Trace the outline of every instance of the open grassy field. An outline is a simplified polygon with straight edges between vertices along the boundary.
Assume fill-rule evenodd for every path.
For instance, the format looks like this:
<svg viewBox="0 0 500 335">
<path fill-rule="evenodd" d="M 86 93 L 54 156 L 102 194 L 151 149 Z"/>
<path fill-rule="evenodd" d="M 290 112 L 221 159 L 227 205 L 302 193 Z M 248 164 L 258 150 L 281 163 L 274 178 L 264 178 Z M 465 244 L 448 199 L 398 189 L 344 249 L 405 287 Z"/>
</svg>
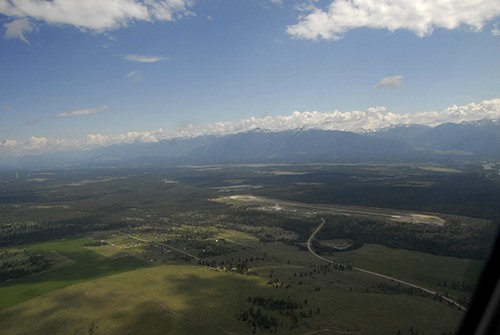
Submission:
<svg viewBox="0 0 500 335">
<path fill-rule="evenodd" d="M 482 269 L 484 265 L 484 261 L 478 260 L 462 259 L 450 257 L 432 255 L 420 252 L 388 248 L 384 246 L 370 244 L 356 250 L 338 253 L 337 256 L 329 257 L 330 259 L 335 260 L 368 270 L 381 273 L 419 285 L 438 292 L 446 292 L 460 299 L 468 300 L 471 296 Z M 456 289 L 463 284 L 471 288 L 468 290 L 462 290 Z"/>
<path fill-rule="evenodd" d="M 356 266 L 366 268 L 373 271 L 382 271 L 388 274 L 403 278 L 411 279 L 428 285 L 434 283 L 453 280 L 458 281 L 468 281 L 474 284 L 480 274 L 484 261 L 478 260 L 462 259 L 450 257 L 438 256 L 420 252 L 389 248 L 379 245 L 372 245 L 370 244 L 356 250 L 343 252 L 337 254 L 338 260 L 346 260 Z"/>
<path fill-rule="evenodd" d="M 57 269 L 36 274 L 4 283 L 0 284 L 0 308 L 4 308 L 60 288 L 105 276 L 135 269 L 147 266 L 147 264 L 139 260 L 132 257 L 125 257 L 113 259 L 107 258 L 91 251 L 81 246 L 86 242 L 91 241 L 83 238 L 63 241 L 47 242 L 29 245 L 26 250 L 37 252 L 48 251 L 56 251 L 72 260 L 73 264 Z"/>
<path fill-rule="evenodd" d="M 0 283 L 0 334 L 262 334 L 267 333 L 294 334 L 328 333 L 335 334 L 453 334 L 465 313 L 436 298 L 361 271 L 341 269 L 316 257 L 307 250 L 306 242 L 323 218 L 328 222 L 315 239 L 313 247 L 330 259 L 413 283 L 446 294 L 466 305 L 484 263 L 484 255 L 496 229 L 495 218 L 500 216 L 495 200 L 500 194 L 497 179 L 488 180 L 477 171 L 422 169 L 410 166 L 314 166 L 223 166 L 203 168 L 150 168 L 72 171 L 66 170 L 44 173 L 33 172 L 28 178 L 1 180 L 0 246 L 7 249 L 24 250 L 28 253 L 58 255 L 62 263 L 51 270 Z M 439 225 L 391 220 L 394 209 L 416 213 L 430 211 L 441 220 Z M 217 198 L 242 195 L 242 193 L 282 200 L 265 206 L 217 202 Z M 320 248 L 322 241 L 340 239 L 353 241 L 354 249 L 340 252 Z M 475 200 L 479 190 L 469 185 L 488 185 L 482 193 L 494 195 L 485 201 Z M 480 213 L 480 218 L 458 216 Z M 336 205 L 337 213 L 324 209 Z M 287 208 L 283 205 L 292 201 L 296 204 Z M 312 204 L 303 209 L 297 203 Z"/>
<path fill-rule="evenodd" d="M 247 297 L 283 299 L 290 297 L 297 301 L 308 302 L 295 312 L 306 314 L 293 327 L 290 317 L 271 311 L 262 310 L 280 322 L 277 332 L 284 334 L 303 334 L 323 329 L 361 334 L 396 334 L 399 329 L 403 334 L 411 328 L 433 334 L 454 330 L 464 313 L 432 299 L 395 292 L 382 293 L 374 291 L 367 293 L 367 289 L 390 283 L 356 271 L 341 271 L 323 268 L 325 264 L 307 252 L 279 243 L 260 243 L 249 233 L 218 229 L 216 234 L 232 243 L 244 246 L 240 251 L 230 255 L 234 258 L 260 257 L 258 261 L 251 262 L 251 269 L 257 272 L 257 276 L 243 275 L 199 265 L 164 265 L 148 266 L 132 257 L 106 258 L 81 246 L 90 239 L 79 239 L 33 244 L 26 248 L 35 251 L 55 250 L 76 262 L 64 268 L 13 281 L 0 287 L 3 305 L 0 311 L 0 329 L 7 334 L 158 334 L 162 333 L 185 334 L 201 333 L 208 334 L 234 333 L 247 334 L 252 331 L 252 327 L 236 318 L 236 314 L 249 308 Z M 395 269 L 411 260 L 419 259 L 435 264 L 449 264 L 448 259 L 421 253 L 390 250 L 380 246 L 368 246 L 342 255 L 354 263 L 378 255 L 373 267 Z M 450 265 L 444 279 L 450 280 L 467 271 L 466 260 L 460 260 L 454 265 Z M 421 272 L 417 267 L 404 275 L 409 280 L 417 280 Z M 113 249 L 121 250 L 119 245 L 109 245 L 105 247 L 113 256 Z M 422 279 L 422 283 L 429 284 L 432 280 Z M 268 332 L 257 328 L 256 333 Z M 392 321 L 381 324 L 380 319 Z M 228 257 L 219 256 L 216 260 L 222 260 Z M 131 242 L 120 238 L 123 244 Z"/>
<path fill-rule="evenodd" d="M 204 267 L 163 265 L 128 272 L 88 281 L 60 289 L 0 311 L 0 326 L 3 332 L 10 334 L 159 334 L 167 333 L 178 334 L 220 334 L 225 333 L 248 334 L 252 330 L 248 325 L 235 319 L 234 315 L 243 308 L 248 308 L 247 298 L 251 296 L 270 297 L 285 299 L 290 296 L 299 301 L 309 301 L 302 309 L 307 314 L 311 311 L 313 316 L 301 319 L 293 330 L 286 326 L 291 323 L 290 318 L 274 313 L 285 326 L 277 328 L 279 334 L 303 334 L 320 329 L 365 334 L 396 334 L 398 330 L 407 331 L 410 327 L 431 334 L 439 334 L 443 331 L 452 331 L 449 326 L 457 323 L 463 313 L 426 298 L 400 295 L 366 294 L 356 289 L 350 290 L 336 284 L 328 285 L 321 279 L 322 292 L 316 292 L 305 286 L 298 286 L 287 289 L 269 286 L 263 277 L 237 275 L 222 271 L 211 271 Z M 357 279 L 333 279 L 352 283 Z M 411 317 L 416 313 L 420 314 L 418 320 Z M 285 268 L 276 272 L 284 273 L 289 270 Z M 390 324 L 379 320 L 391 320 Z M 265 333 L 259 329 L 256 333 Z"/>
</svg>

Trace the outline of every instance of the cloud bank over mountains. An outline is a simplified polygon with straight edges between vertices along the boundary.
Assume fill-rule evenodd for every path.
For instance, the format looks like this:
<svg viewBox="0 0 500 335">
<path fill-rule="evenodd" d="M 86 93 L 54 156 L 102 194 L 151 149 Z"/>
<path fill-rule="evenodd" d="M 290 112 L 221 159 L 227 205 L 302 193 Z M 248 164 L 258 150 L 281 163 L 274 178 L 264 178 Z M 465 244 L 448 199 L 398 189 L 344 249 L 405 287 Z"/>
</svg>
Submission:
<svg viewBox="0 0 500 335">
<path fill-rule="evenodd" d="M 389 111 L 384 107 L 371 107 L 364 111 L 356 111 L 344 112 L 336 110 L 331 112 L 308 111 L 300 112 L 296 111 L 289 115 L 281 116 L 252 117 L 235 122 L 218 122 L 202 127 L 198 127 L 191 125 L 177 132 L 177 136 L 189 137 L 212 134 L 223 135 L 237 133 L 259 128 L 272 131 L 281 131 L 301 128 L 361 132 L 367 132 L 379 130 L 390 126 L 416 124 L 434 127 L 443 123 L 455 123 L 476 121 L 484 119 L 495 120 L 500 119 L 500 99 L 485 100 L 480 103 L 473 103 L 462 106 L 453 105 L 440 112 L 431 111 L 409 114 L 397 114 Z"/>
<path fill-rule="evenodd" d="M 221 136 L 259 129 L 271 131 L 282 131 L 298 129 L 316 129 L 359 132 L 370 132 L 393 126 L 414 124 L 434 127 L 444 123 L 452 123 L 471 122 L 486 119 L 495 121 L 500 120 L 500 99 L 493 99 L 461 106 L 453 105 L 439 112 L 433 111 L 408 114 L 399 114 L 389 111 L 384 107 L 373 107 L 363 111 L 352 111 L 344 112 L 336 110 L 329 112 L 307 111 L 300 112 L 296 111 L 288 115 L 276 116 L 252 117 L 234 122 L 218 122 L 203 126 L 189 125 L 183 128 L 168 132 L 161 129 L 149 131 L 132 131 L 116 136 L 110 136 L 103 134 L 88 134 L 86 138 L 74 140 L 39 137 L 32 137 L 26 141 L 20 141 L 13 139 L 7 139 L 0 141 L 0 155 L 16 155 L 73 150 L 85 150 L 117 144 L 157 142 L 166 139 L 192 137 L 211 135 Z M 80 110 L 69 114 L 81 116 L 90 115 L 101 111 L 106 108 L 102 107 L 97 109 Z"/>
</svg>

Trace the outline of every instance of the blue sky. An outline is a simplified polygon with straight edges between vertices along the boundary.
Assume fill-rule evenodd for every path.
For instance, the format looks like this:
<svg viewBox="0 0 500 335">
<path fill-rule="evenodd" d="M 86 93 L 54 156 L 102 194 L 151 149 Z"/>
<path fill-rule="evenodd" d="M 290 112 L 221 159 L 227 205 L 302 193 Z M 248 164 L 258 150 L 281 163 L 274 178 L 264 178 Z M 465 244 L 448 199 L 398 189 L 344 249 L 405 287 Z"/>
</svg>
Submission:
<svg viewBox="0 0 500 335">
<path fill-rule="evenodd" d="M 41 1 L 29 0 L 0 0 L 0 154 L 18 154 L 56 150 L 79 149 L 108 144 L 138 141 L 154 141 L 173 136 L 242 131 L 258 126 L 275 130 L 304 126 L 346 130 L 368 130 L 399 123 L 437 123 L 500 117 L 500 3 L 496 0 L 478 0 L 471 7 L 471 1 L 415 0 L 411 5 L 401 0 L 321 0 L 156 0 L 147 2 L 136 0 Z"/>
</svg>

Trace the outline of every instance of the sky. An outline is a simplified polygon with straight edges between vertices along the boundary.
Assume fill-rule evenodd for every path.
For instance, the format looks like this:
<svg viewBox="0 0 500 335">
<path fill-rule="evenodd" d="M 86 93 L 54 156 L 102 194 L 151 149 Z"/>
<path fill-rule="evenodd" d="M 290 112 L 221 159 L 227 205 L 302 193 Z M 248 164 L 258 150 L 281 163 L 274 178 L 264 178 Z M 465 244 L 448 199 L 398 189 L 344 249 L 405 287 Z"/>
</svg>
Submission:
<svg viewBox="0 0 500 335">
<path fill-rule="evenodd" d="M 500 118 L 500 1 L 496 0 L 108 0 L 0 0 L 0 157 L 65 150 L 80 150 L 117 143 L 152 142 L 167 138 L 208 134 L 227 134 L 258 128 L 280 131 L 299 127 L 354 131 L 370 131 L 393 125 L 414 123 L 434 126 L 441 123 Z"/>
</svg>

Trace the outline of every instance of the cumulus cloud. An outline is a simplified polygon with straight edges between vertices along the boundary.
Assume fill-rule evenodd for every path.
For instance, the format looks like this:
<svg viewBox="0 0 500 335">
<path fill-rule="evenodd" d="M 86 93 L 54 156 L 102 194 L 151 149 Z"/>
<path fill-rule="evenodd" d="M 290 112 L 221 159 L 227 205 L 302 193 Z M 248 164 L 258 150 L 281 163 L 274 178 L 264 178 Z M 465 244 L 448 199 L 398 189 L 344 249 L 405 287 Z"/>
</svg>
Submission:
<svg viewBox="0 0 500 335">
<path fill-rule="evenodd" d="M 372 107 L 362 111 L 350 111 L 344 112 L 336 110 L 329 112 L 307 111 L 300 112 L 296 111 L 289 115 L 279 116 L 252 117 L 235 122 L 218 122 L 205 126 L 198 126 L 190 125 L 176 132 L 174 136 L 183 137 L 188 137 L 213 134 L 214 135 L 226 135 L 260 128 L 272 131 L 281 131 L 293 129 L 317 129 L 362 132 L 367 132 L 382 129 L 390 126 L 410 124 L 417 124 L 431 126 L 436 126 L 440 124 L 449 122 L 453 123 L 468 122 L 485 119 L 500 120 L 500 99 L 485 100 L 480 103 L 473 103 L 462 106 L 453 105 L 440 112 L 434 111 L 400 114 L 394 113 L 383 107 Z"/>
<path fill-rule="evenodd" d="M 389 76 L 382 79 L 375 85 L 375 88 L 394 88 L 401 87 L 403 84 L 403 76 L 399 75 L 395 75 L 397 76 Z"/>
<path fill-rule="evenodd" d="M 324 10 L 312 4 L 301 9 L 306 13 L 300 17 L 298 23 L 287 27 L 287 33 L 296 38 L 314 40 L 323 39 L 336 41 L 340 39 L 350 30 L 363 27 L 377 29 L 383 29 L 394 31 L 401 29 L 408 30 L 421 37 L 431 34 L 435 28 L 454 29 L 464 26 L 477 31 L 481 30 L 486 22 L 500 15 L 500 2 L 496 0 L 458 0 L 452 1 L 444 0 L 335 0 Z"/>
<path fill-rule="evenodd" d="M 5 29 L 5 34 L 4 36 L 8 39 L 18 39 L 24 42 L 29 44 L 29 42 L 24 35 L 34 30 L 34 26 L 25 18 L 20 18 L 22 19 L 17 19 L 11 22 L 4 24 Z"/>
<path fill-rule="evenodd" d="M 164 139 L 172 138 L 161 129 L 150 131 L 131 131 L 115 136 L 104 135 L 100 133 L 94 134 L 89 134 L 83 138 L 69 139 L 58 139 L 34 136 L 25 141 L 19 141 L 12 139 L 0 140 L 0 157 L 3 155 L 13 155 L 38 154 L 50 152 L 76 150 L 83 151 L 116 144 L 147 143 L 157 142 Z"/>
<path fill-rule="evenodd" d="M 110 141 L 110 137 L 97 133 L 99 134 L 91 134 L 87 135 L 87 136 L 84 143 L 85 143 L 85 147 L 95 147 L 104 146 L 112 142 Z"/>
<path fill-rule="evenodd" d="M 131 131 L 115 136 L 111 136 L 100 134 L 90 134 L 82 139 L 53 139 L 42 137 L 32 137 L 25 142 L 9 139 L 0 141 L 0 155 L 17 155 L 31 153 L 39 153 L 53 151 L 78 150 L 85 150 L 117 144 L 144 143 L 153 143 L 165 139 L 193 137 L 205 135 L 227 135 L 257 129 L 263 129 L 273 131 L 282 131 L 294 129 L 317 129 L 362 132 L 369 132 L 385 128 L 390 126 L 414 124 L 434 126 L 449 122 L 454 123 L 478 121 L 483 119 L 500 120 L 500 99 L 493 99 L 461 106 L 453 105 L 441 111 L 428 111 L 417 113 L 396 114 L 383 107 L 374 107 L 359 111 L 348 111 L 344 112 L 336 110 L 328 112 L 308 111 L 296 111 L 288 115 L 257 117 L 252 117 L 235 122 L 218 122 L 204 126 L 190 125 L 172 132 L 166 132 L 161 129 L 150 131 Z"/>
<path fill-rule="evenodd" d="M 6 140 L 0 141 L 0 148 L 4 148 L 11 149 L 17 146 L 18 144 L 19 143 L 15 140 L 12 140 L 8 139 Z"/>
<path fill-rule="evenodd" d="M 0 14 L 14 18 L 16 22 L 20 19 L 42 22 L 53 25 L 69 25 L 85 31 L 103 32 L 126 26 L 133 22 L 140 21 L 152 22 L 157 21 L 173 21 L 193 14 L 189 9 L 193 4 L 193 0 L 115 0 L 111 1 L 95 0 L 52 0 L 48 1 L 32 0 L 14 0 L 12 1 L 0 1 Z"/>
<path fill-rule="evenodd" d="M 159 140 L 167 138 L 167 136 L 164 131 L 160 127 L 160 129 L 153 131 L 141 131 L 143 132 L 135 131 L 130 131 L 124 134 L 114 137 L 113 140 L 116 143 L 122 144 L 127 143 L 151 143 L 158 142 Z"/>
<path fill-rule="evenodd" d="M 44 137 L 31 137 L 29 141 L 30 146 L 34 149 L 41 148 L 45 147 L 48 143 L 48 139 Z"/>
<path fill-rule="evenodd" d="M 161 61 L 166 60 L 166 58 L 161 56 L 149 56 L 141 55 L 129 54 L 131 55 L 126 55 L 123 57 L 127 60 L 135 62 L 146 63 L 153 63 Z"/>
<path fill-rule="evenodd" d="M 107 105 L 103 105 L 103 106 L 92 108 L 75 110 L 73 111 L 60 113 L 55 115 L 55 117 L 60 118 L 70 117 L 77 116 L 81 116 L 99 113 L 104 112 L 108 107 Z"/>
</svg>

